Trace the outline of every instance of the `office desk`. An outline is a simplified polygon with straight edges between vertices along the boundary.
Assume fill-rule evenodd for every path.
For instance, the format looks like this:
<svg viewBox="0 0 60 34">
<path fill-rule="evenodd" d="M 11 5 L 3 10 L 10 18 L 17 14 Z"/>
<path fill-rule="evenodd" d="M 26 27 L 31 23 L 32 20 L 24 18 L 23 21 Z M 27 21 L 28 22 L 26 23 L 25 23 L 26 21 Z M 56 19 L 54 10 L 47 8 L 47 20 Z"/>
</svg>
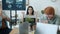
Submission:
<svg viewBox="0 0 60 34">
<path fill-rule="evenodd" d="M 19 30 L 20 29 L 16 28 L 12 30 L 9 34 L 19 34 Z M 29 34 L 34 34 L 35 31 L 31 31 L 33 32 L 29 32 Z"/>
<path fill-rule="evenodd" d="M 20 29 L 16 28 L 12 30 L 9 34 L 19 34 L 19 30 Z"/>
<path fill-rule="evenodd" d="M 26 25 L 29 26 L 25 23 L 21 23 L 23 24 L 18 23 L 20 24 L 16 24 L 18 25 L 11 27 L 13 28 L 11 32 L 8 34 L 19 34 L 20 32 L 21 30 L 21 32 L 27 30 L 23 28 L 27 28 Z M 30 34 L 34 34 L 34 31 L 30 31 L 32 32 L 27 32 Z"/>
</svg>

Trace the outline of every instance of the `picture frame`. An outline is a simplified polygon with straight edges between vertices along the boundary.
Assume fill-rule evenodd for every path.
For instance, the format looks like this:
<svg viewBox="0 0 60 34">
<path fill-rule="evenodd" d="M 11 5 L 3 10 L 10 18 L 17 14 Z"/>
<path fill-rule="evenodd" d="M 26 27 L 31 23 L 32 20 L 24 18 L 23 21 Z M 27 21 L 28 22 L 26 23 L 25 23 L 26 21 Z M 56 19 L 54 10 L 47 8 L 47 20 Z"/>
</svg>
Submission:
<svg viewBox="0 0 60 34">
<path fill-rule="evenodd" d="M 29 4 L 29 0 L 26 0 L 26 6 L 30 5 Z"/>
<path fill-rule="evenodd" d="M 2 0 L 2 6 L 3 4 L 2 9 L 3 10 L 26 10 L 26 0 Z"/>
</svg>

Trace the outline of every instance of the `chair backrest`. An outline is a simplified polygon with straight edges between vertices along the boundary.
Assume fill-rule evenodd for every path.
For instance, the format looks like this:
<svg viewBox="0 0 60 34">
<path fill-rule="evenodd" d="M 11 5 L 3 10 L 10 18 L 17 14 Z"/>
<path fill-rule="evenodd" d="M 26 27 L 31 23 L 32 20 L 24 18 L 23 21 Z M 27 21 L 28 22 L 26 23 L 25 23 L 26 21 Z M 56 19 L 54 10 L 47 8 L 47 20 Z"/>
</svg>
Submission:
<svg viewBox="0 0 60 34">
<path fill-rule="evenodd" d="M 6 28 L 7 27 L 5 23 L 6 22 L 5 19 L 2 19 L 2 29 Z"/>
<path fill-rule="evenodd" d="M 19 30 L 20 34 L 28 34 L 28 29 L 29 23 L 25 22 L 19 25 Z"/>
</svg>

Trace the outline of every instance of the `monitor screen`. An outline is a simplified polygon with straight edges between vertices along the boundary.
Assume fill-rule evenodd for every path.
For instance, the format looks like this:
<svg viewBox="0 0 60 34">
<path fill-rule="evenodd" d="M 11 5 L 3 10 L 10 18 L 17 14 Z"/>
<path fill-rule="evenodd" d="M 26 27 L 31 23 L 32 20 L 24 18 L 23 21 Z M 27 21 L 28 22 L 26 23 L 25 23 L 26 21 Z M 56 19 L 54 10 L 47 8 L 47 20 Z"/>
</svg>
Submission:
<svg viewBox="0 0 60 34">
<path fill-rule="evenodd" d="M 2 9 L 5 10 L 25 10 L 26 8 L 26 0 L 2 0 Z"/>
</svg>

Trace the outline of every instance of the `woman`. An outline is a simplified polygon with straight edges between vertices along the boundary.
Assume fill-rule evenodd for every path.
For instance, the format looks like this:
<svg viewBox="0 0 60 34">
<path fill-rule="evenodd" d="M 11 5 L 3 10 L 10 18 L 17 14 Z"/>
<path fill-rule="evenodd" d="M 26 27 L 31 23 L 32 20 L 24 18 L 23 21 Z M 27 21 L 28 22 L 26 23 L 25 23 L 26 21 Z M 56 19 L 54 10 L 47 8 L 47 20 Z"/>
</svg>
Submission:
<svg viewBox="0 0 60 34">
<path fill-rule="evenodd" d="M 29 6 L 27 9 L 27 15 L 34 15 L 34 10 L 32 6 Z"/>
<path fill-rule="evenodd" d="M 32 31 L 34 27 L 35 30 L 36 26 L 36 15 L 34 14 L 34 10 L 32 6 L 30 6 L 27 8 L 27 12 L 26 15 L 23 15 L 23 18 L 29 17 L 32 18 L 30 17 L 35 18 L 33 23 L 31 23 L 30 28 Z M 23 19 L 23 23 L 25 20 L 26 19 Z M 23 14 L 24 14 L 24 13 L 23 12 Z"/>
<path fill-rule="evenodd" d="M 48 7 L 47 8 L 46 7 L 44 11 L 44 15 L 42 15 L 41 19 L 40 17 L 40 22 L 45 23 L 51 24 L 55 24 L 60 25 L 60 19 L 56 14 L 55 16 L 55 11 L 53 7 Z"/>
</svg>

